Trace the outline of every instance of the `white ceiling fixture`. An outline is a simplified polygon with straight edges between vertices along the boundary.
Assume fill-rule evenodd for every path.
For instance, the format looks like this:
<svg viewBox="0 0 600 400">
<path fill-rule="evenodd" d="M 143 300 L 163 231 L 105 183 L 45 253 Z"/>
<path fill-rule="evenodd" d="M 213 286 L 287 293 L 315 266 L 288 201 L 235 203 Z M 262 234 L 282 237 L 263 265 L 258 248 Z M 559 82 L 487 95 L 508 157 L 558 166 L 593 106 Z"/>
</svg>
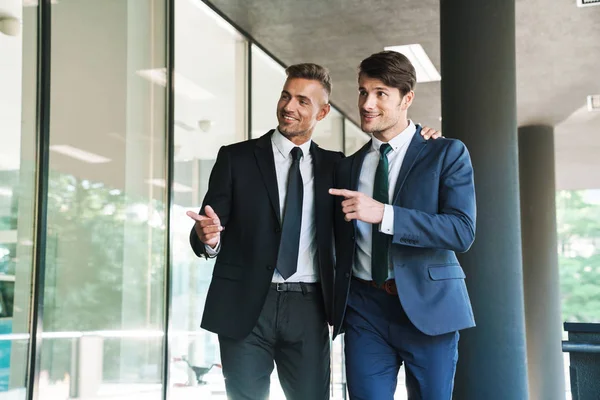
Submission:
<svg viewBox="0 0 600 400">
<path fill-rule="evenodd" d="M 172 187 L 174 192 L 183 193 L 188 193 L 193 191 L 194 190 L 190 187 L 176 182 L 173 182 L 173 186 Z M 164 179 L 150 179 L 145 181 L 150 184 L 161 188 L 165 188 L 166 184 Z"/>
<path fill-rule="evenodd" d="M 587 96 L 587 105 L 588 111 L 600 111 L 600 94 L 596 94 L 598 95 L 591 95 Z"/>
<path fill-rule="evenodd" d="M 595 6 L 600 5 L 600 0 L 577 0 L 577 5 L 578 7 L 582 7 Z"/>
<path fill-rule="evenodd" d="M 0 187 L 0 196 L 2 196 L 11 197 L 13 194 L 13 190 L 10 188 L 4 187 Z"/>
<path fill-rule="evenodd" d="M 50 150 L 88 163 L 95 164 L 106 163 L 112 160 L 100 155 L 67 145 L 51 145 Z"/>
<path fill-rule="evenodd" d="M 211 93 L 184 76 L 176 72 L 174 72 L 175 93 L 186 97 L 192 100 L 209 100 L 214 98 L 215 96 Z M 165 88 L 167 84 L 166 73 L 166 68 L 159 68 L 157 69 L 150 69 L 137 71 L 137 74 Z"/>
<path fill-rule="evenodd" d="M 417 78 L 417 82 L 421 83 L 424 82 L 432 82 L 441 80 L 441 76 L 420 44 L 413 44 L 409 45 L 391 46 L 383 48 L 386 50 L 398 52 L 406 56 L 413 65 L 416 71 Z"/>
<path fill-rule="evenodd" d="M 38 0 L 23 0 L 23 3 L 22 3 L 24 7 L 33 6 L 38 6 Z M 57 4 L 58 2 L 58 0 L 51 0 L 51 4 Z"/>
<path fill-rule="evenodd" d="M 21 21 L 18 19 L 11 16 L 5 15 L 0 15 L 0 33 L 4 34 L 8 36 L 18 36 L 21 30 Z"/>
</svg>

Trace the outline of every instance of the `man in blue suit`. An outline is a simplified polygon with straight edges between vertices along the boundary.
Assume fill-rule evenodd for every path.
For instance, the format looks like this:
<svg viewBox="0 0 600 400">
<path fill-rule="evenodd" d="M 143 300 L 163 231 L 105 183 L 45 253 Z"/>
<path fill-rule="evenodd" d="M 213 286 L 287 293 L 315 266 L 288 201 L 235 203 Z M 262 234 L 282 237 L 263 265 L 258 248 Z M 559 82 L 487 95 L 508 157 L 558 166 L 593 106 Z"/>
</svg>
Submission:
<svg viewBox="0 0 600 400">
<path fill-rule="evenodd" d="M 461 141 L 442 138 L 428 142 L 420 135 L 421 127 L 408 120 L 407 111 L 414 99 L 415 69 L 407 58 L 399 53 L 385 51 L 362 60 L 359 71 L 359 106 L 362 130 L 372 135 L 372 140 L 355 154 L 340 161 L 336 170 L 335 188 L 329 192 L 339 198 L 336 204 L 335 238 L 337 259 L 334 295 L 334 336 L 345 330 L 346 367 L 350 399 L 355 400 L 393 400 L 399 369 L 404 362 L 409 399 L 440 400 L 451 399 L 458 352 L 458 331 L 475 325 L 471 306 L 464 280 L 465 276 L 456 256 L 456 252 L 466 252 L 474 241 L 476 209 L 472 167 L 468 151 Z"/>
</svg>

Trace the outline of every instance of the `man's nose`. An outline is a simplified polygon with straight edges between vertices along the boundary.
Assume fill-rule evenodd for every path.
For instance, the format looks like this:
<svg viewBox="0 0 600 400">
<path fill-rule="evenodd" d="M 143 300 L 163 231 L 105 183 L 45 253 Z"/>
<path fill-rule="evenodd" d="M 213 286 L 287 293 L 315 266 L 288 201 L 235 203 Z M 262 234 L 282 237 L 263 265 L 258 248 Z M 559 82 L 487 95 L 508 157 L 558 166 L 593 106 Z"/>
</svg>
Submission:
<svg viewBox="0 0 600 400">
<path fill-rule="evenodd" d="M 294 101 L 295 100 L 291 99 L 285 103 L 283 107 L 283 110 L 286 112 L 291 112 L 295 109 L 294 102 Z"/>
<path fill-rule="evenodd" d="M 366 110 L 371 110 L 373 109 L 375 105 L 375 101 L 374 96 L 373 96 L 370 95 L 365 98 L 364 99 L 362 106 L 363 109 Z"/>
</svg>

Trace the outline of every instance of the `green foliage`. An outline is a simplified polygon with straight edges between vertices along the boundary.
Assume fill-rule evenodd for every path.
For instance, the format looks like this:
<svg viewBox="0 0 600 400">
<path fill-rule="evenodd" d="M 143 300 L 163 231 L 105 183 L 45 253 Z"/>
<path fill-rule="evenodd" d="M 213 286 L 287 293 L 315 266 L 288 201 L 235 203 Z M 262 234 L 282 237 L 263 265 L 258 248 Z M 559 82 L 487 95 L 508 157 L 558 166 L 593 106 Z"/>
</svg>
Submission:
<svg viewBox="0 0 600 400">
<path fill-rule="evenodd" d="M 137 196 L 69 175 L 51 172 L 49 179 L 46 263 L 44 293 L 44 328 L 45 332 L 60 331 L 80 331 L 146 329 L 163 329 L 164 270 L 165 266 L 164 253 L 166 242 L 164 219 L 164 204 L 147 196 Z M 138 340 L 128 344 L 126 340 L 106 339 L 104 347 L 104 378 L 109 380 L 118 378 L 123 360 L 122 353 L 127 350 L 130 357 L 145 355 L 149 360 L 129 360 L 137 368 L 159 358 L 154 352 L 160 349 L 160 340 Z M 59 379 L 70 371 L 72 340 L 45 340 L 42 367 L 51 371 L 52 379 Z"/>
<path fill-rule="evenodd" d="M 571 322 L 600 322 L 600 246 L 597 245 L 600 239 L 600 204 L 586 202 L 583 191 L 559 191 L 557 196 L 558 247 L 563 320 Z"/>
</svg>

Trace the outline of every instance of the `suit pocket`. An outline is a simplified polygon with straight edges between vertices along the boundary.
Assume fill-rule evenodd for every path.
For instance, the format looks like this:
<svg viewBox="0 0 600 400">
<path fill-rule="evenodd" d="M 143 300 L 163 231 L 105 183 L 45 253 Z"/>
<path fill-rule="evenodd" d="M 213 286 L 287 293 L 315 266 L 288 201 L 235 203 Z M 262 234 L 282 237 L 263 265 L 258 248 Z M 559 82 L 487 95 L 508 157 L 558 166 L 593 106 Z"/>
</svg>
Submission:
<svg viewBox="0 0 600 400">
<path fill-rule="evenodd" d="M 465 275 L 460 265 L 456 264 L 450 264 L 448 265 L 442 265 L 430 266 L 428 269 L 429 275 L 431 279 L 437 281 L 437 280 L 458 279 L 464 279 Z"/>
<path fill-rule="evenodd" d="M 213 276 L 226 279 L 233 280 L 238 280 L 242 279 L 243 271 L 242 267 L 236 265 L 224 263 L 216 263 L 213 272 Z"/>
</svg>

